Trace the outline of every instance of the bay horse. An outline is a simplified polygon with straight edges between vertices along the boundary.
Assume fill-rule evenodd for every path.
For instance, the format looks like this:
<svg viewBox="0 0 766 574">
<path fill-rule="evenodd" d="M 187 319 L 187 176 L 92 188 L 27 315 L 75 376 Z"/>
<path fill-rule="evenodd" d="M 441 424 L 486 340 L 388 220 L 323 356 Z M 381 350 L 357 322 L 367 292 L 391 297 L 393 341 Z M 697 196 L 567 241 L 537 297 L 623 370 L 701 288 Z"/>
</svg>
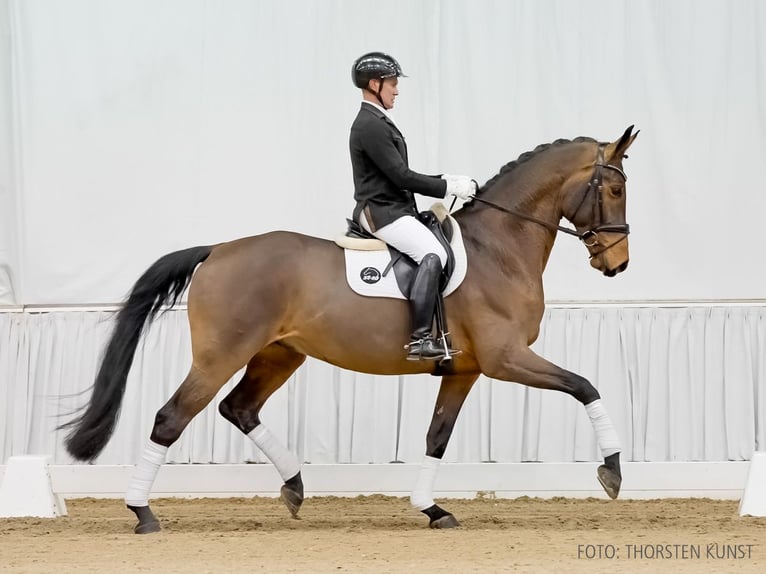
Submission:
<svg viewBox="0 0 766 574">
<path fill-rule="evenodd" d="M 344 277 L 344 252 L 334 242 L 291 232 L 277 231 L 211 246 L 194 247 L 164 255 L 138 279 L 118 313 L 87 404 L 68 424 L 67 449 L 76 460 L 93 460 L 103 450 L 114 430 L 135 351 L 144 329 L 163 307 L 174 305 L 188 287 L 188 314 L 193 358 L 189 373 L 170 399 L 157 413 L 149 441 L 135 469 L 125 500 L 138 519 L 135 533 L 155 532 L 161 528 L 148 503 L 152 484 L 171 444 L 234 374 L 246 366 L 241 380 L 219 405 L 220 414 L 251 438 L 273 464 L 283 479 L 281 498 L 295 518 L 304 498 L 300 463 L 261 422 L 258 415 L 267 400 L 309 356 L 346 369 L 374 374 L 429 373 L 442 378 L 426 441 L 426 450 L 410 503 L 426 515 L 432 528 L 458 527 L 458 520 L 431 499 L 436 473 L 462 405 L 479 375 L 567 393 L 582 403 L 591 420 L 604 462 L 597 470 L 597 478 L 611 499 L 617 497 L 621 483 L 619 440 L 597 391 L 587 379 L 554 365 L 529 349 L 537 337 L 545 308 L 542 275 L 559 230 L 578 237 L 588 249 L 591 267 L 610 277 L 626 269 L 629 258 L 626 216 L 626 177 L 621 163 L 636 136 L 631 125 L 615 142 L 602 142 L 584 137 L 541 145 L 510 163 L 478 190 L 473 199 L 453 214 L 461 229 L 469 266 L 462 285 L 444 301 L 453 344 L 463 352 L 446 365 L 428 361 L 408 361 L 402 344 L 409 339 L 410 317 L 406 300 L 363 297 L 351 291 Z M 558 225 L 565 217 L 575 229 Z"/>
</svg>

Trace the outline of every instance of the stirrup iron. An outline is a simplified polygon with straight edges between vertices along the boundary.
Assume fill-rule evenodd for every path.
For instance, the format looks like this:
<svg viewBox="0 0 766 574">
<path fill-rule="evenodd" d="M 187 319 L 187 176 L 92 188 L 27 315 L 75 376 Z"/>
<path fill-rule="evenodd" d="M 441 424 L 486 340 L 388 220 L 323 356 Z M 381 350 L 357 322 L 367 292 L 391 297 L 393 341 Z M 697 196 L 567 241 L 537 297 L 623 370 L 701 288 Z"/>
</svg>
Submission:
<svg viewBox="0 0 766 574">
<path fill-rule="evenodd" d="M 442 331 L 439 338 L 441 344 L 444 351 L 444 357 L 439 360 L 439 365 L 443 366 L 451 362 L 453 356 L 459 355 L 463 351 L 456 349 L 452 349 L 450 348 L 448 339 L 449 333 Z"/>
<path fill-rule="evenodd" d="M 408 351 L 407 360 L 415 361 L 424 360 L 442 360 L 444 357 L 443 351 L 436 341 L 430 336 L 425 336 L 419 339 L 411 341 L 403 348 Z"/>
</svg>

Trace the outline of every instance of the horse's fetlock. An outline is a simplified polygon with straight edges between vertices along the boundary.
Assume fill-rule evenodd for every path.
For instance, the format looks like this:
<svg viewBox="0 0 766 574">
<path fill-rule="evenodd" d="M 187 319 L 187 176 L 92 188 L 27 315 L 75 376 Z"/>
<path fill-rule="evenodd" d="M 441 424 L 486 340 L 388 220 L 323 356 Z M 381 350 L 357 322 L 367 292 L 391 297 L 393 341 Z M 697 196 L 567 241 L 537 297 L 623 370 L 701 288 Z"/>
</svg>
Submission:
<svg viewBox="0 0 766 574">
<path fill-rule="evenodd" d="M 260 424 L 260 420 L 257 415 L 258 409 L 251 408 L 247 409 L 238 408 L 227 398 L 221 402 L 218 409 L 220 414 L 228 421 L 246 435 Z"/>
<path fill-rule="evenodd" d="M 163 446 L 169 446 L 177 440 L 184 428 L 178 428 L 179 424 L 173 424 L 173 417 L 165 412 L 163 408 L 158 411 L 155 417 L 154 426 L 150 437 L 152 441 Z"/>
<path fill-rule="evenodd" d="M 237 418 L 233 408 L 225 398 L 219 405 L 218 410 L 222 417 L 236 426 L 237 426 Z"/>
<path fill-rule="evenodd" d="M 568 379 L 568 386 L 570 389 L 570 394 L 584 405 L 586 405 L 600 398 L 600 395 L 595 387 L 585 378 L 570 372 Z"/>
</svg>

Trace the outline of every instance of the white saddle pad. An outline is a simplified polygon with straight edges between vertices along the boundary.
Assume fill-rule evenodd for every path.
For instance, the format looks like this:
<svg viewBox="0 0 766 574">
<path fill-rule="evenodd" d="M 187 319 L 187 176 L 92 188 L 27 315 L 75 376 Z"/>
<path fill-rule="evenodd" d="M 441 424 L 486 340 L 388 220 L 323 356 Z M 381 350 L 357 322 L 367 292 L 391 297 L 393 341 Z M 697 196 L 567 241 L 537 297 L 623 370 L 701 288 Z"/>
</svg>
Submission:
<svg viewBox="0 0 766 574">
<path fill-rule="evenodd" d="M 353 291 L 363 296 L 408 299 L 399 288 L 392 268 L 384 277 L 383 273 L 389 264 L 391 257 L 388 249 L 376 251 L 365 251 L 344 249 L 345 254 L 347 282 Z M 443 293 L 445 297 L 457 289 L 464 279 L 467 271 L 467 258 L 460 228 L 456 220 L 450 216 L 453 232 L 451 244 L 455 258 L 455 269 Z"/>
</svg>

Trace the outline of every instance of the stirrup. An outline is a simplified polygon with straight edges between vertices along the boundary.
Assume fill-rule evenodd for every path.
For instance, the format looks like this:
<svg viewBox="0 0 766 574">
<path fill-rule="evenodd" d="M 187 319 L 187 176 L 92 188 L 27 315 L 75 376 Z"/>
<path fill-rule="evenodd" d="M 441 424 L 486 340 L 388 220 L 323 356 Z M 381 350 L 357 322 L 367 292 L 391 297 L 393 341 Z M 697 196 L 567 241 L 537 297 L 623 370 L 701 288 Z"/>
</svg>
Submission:
<svg viewBox="0 0 766 574">
<path fill-rule="evenodd" d="M 438 342 L 429 336 L 414 340 L 403 347 L 408 351 L 407 360 L 417 361 L 420 360 L 438 360 L 440 365 L 443 365 L 450 362 L 453 356 L 462 352 L 459 350 L 451 349 L 447 343 L 446 333 L 440 337 Z"/>
<path fill-rule="evenodd" d="M 444 351 L 441 347 L 437 345 L 433 338 L 429 336 L 412 341 L 403 347 L 408 351 L 407 360 L 415 361 L 424 360 L 442 360 L 445 356 Z"/>
<path fill-rule="evenodd" d="M 463 352 L 461 350 L 455 349 L 450 348 L 449 339 L 448 340 L 449 332 L 442 332 L 439 338 L 439 340 L 445 353 L 444 357 L 440 360 L 439 364 L 442 366 L 451 362 L 452 358 L 453 357 Z"/>
</svg>

